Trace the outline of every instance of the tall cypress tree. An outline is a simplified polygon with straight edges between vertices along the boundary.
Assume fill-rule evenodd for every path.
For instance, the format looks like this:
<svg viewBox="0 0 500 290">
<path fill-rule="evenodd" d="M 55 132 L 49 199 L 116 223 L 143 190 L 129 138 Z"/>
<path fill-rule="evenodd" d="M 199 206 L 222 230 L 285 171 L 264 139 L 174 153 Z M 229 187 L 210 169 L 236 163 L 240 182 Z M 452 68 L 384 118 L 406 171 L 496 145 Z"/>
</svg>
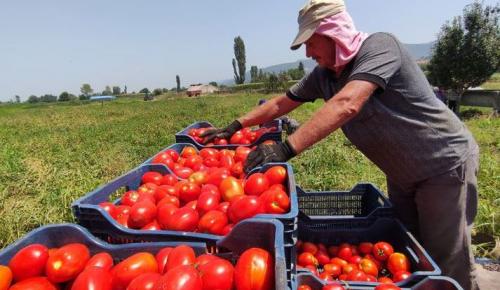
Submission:
<svg viewBox="0 0 500 290">
<path fill-rule="evenodd" d="M 176 75 L 176 79 L 177 89 L 176 87 L 178 93 L 180 90 L 180 79 L 179 75 Z"/>
<path fill-rule="evenodd" d="M 245 80 L 246 64 L 245 46 L 243 41 L 241 37 L 237 36 L 234 40 L 234 51 L 235 57 L 232 62 L 233 66 L 233 70 L 235 75 L 234 77 L 236 85 L 237 84 L 243 84 Z M 237 70 L 236 68 L 236 64 L 238 68 Z"/>
</svg>

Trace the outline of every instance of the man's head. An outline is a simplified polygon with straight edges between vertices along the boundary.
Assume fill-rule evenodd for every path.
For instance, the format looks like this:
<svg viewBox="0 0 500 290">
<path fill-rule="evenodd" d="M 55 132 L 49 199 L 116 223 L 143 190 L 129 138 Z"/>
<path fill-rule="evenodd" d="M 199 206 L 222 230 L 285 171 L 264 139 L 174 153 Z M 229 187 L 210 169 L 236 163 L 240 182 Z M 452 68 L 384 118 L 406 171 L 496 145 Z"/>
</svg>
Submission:
<svg viewBox="0 0 500 290">
<path fill-rule="evenodd" d="M 298 21 L 299 27 L 299 32 L 294 40 L 291 45 L 291 50 L 296 50 L 312 36 L 320 24 L 322 20 L 328 17 L 332 16 L 341 12 L 345 11 L 345 5 L 343 0 L 308 0 L 304 7 L 299 11 Z"/>
<path fill-rule="evenodd" d="M 335 57 L 336 53 L 335 52 L 336 46 L 334 41 L 330 38 L 326 36 L 314 33 L 305 43 L 306 49 L 306 56 L 315 60 L 319 66 L 335 70 L 335 63 L 336 59 Z"/>
</svg>

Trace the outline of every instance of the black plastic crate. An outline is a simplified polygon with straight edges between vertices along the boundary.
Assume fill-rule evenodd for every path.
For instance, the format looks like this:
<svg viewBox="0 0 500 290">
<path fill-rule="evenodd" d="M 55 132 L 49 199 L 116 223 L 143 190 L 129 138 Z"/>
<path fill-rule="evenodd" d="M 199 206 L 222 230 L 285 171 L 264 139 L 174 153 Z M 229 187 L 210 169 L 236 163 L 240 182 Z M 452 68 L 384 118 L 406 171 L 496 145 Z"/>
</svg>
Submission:
<svg viewBox="0 0 500 290">
<path fill-rule="evenodd" d="M 463 290 L 463 288 L 454 280 L 448 277 L 440 276 L 430 276 L 414 285 L 415 286 L 400 288 L 403 290 Z M 294 282 L 294 289 L 303 284 L 310 286 L 314 290 L 321 290 L 323 286 L 328 284 L 327 282 L 320 279 L 311 273 L 303 272 L 297 275 L 297 279 Z M 366 287 L 353 285 L 350 283 L 344 283 L 345 290 L 373 290 L 375 287 Z"/>
<path fill-rule="evenodd" d="M 114 231 L 121 234 L 117 234 L 107 241 L 113 243 L 120 243 L 132 241 L 142 241 L 144 236 L 153 235 L 164 234 L 182 241 L 187 240 L 191 241 L 197 239 L 201 240 L 212 239 L 217 239 L 221 237 L 217 235 L 203 233 L 163 230 L 155 231 L 132 229 L 126 228 L 121 225 L 108 214 L 103 208 L 99 207 L 99 203 L 107 201 L 117 191 L 121 189 L 128 190 L 137 189 L 140 185 L 142 175 L 147 172 L 154 171 L 166 174 L 171 172 L 165 165 L 157 164 L 150 164 L 148 165 L 142 165 L 100 187 L 77 200 L 72 205 L 72 211 L 78 223 L 90 230 L 93 234 L 98 236 L 105 235 L 110 231 Z M 297 237 L 297 222 L 298 210 L 295 180 L 292 167 L 287 163 L 269 163 L 254 169 L 249 174 L 264 171 L 273 166 L 278 165 L 285 167 L 287 171 L 287 183 L 286 185 L 290 200 L 290 209 L 288 213 L 282 214 L 259 214 L 253 218 L 266 219 L 276 219 L 283 223 L 284 229 L 284 242 L 287 244 L 295 244 Z M 118 238 L 123 236 L 129 237 L 126 241 Z M 119 203 L 119 199 L 113 202 Z"/>
<path fill-rule="evenodd" d="M 307 192 L 298 187 L 297 190 L 299 206 L 301 212 L 309 216 L 332 218 L 339 218 L 337 219 L 348 218 L 371 219 L 379 217 L 393 217 L 394 213 L 393 208 L 391 203 L 377 187 L 370 183 L 359 183 L 348 191 L 315 191 Z"/>
<path fill-rule="evenodd" d="M 247 145 L 239 144 L 217 145 L 210 146 L 210 148 L 223 149 L 229 148 L 234 149 L 239 146 L 252 147 L 261 143 L 268 140 L 272 140 L 278 142 L 282 142 L 282 137 L 283 133 L 282 124 L 281 120 L 277 119 L 262 125 L 262 127 L 274 127 L 277 129 L 274 131 L 268 132 L 259 137 L 256 141 L 252 143 Z M 180 131 L 175 134 L 176 143 L 187 143 L 195 145 L 199 150 L 208 146 L 197 142 L 192 137 L 188 135 L 189 130 L 203 128 L 214 127 L 211 123 L 204 121 L 200 121 L 192 124 Z"/>
<path fill-rule="evenodd" d="M 35 243 L 43 244 L 49 248 L 58 247 L 70 243 L 81 243 L 87 245 L 92 254 L 104 251 L 112 255 L 116 263 L 135 253 L 144 251 L 155 254 L 164 247 L 173 247 L 183 244 L 193 247 L 197 255 L 208 253 L 212 253 L 230 260 L 234 264 L 243 251 L 252 247 L 262 248 L 273 254 L 275 262 L 275 289 L 292 289 L 286 278 L 286 267 L 283 249 L 282 233 L 283 229 L 281 223 L 271 220 L 253 220 L 249 219 L 237 224 L 231 233 L 219 240 L 193 241 L 186 241 L 180 242 L 166 235 L 148 236 L 143 243 L 132 243 L 116 245 L 107 243 L 94 237 L 85 229 L 80 226 L 72 224 L 50 225 L 38 228 L 29 233 L 0 252 L 0 264 L 7 265 L 10 260 L 19 250 L 28 245 Z M 115 231 L 109 231 L 108 236 L 115 238 L 127 239 L 127 236 L 115 236 L 122 234 Z"/>
<path fill-rule="evenodd" d="M 365 241 L 375 243 L 379 241 L 385 241 L 391 244 L 396 252 L 400 252 L 406 255 L 410 262 L 412 275 L 407 279 L 395 284 L 400 287 L 407 286 L 420 281 L 429 276 L 436 276 L 441 274 L 441 270 L 426 251 L 403 225 L 397 219 L 391 218 L 380 218 L 373 220 L 368 224 L 359 221 L 355 219 L 343 219 L 309 218 L 305 216 L 299 216 L 298 240 L 316 243 L 323 243 L 326 245 L 338 245 L 344 242 L 354 244 L 358 244 Z M 369 282 L 349 281 L 349 285 L 353 286 L 374 287 L 379 283 Z M 287 263 L 291 263 L 290 262 L 287 256 Z"/>
</svg>

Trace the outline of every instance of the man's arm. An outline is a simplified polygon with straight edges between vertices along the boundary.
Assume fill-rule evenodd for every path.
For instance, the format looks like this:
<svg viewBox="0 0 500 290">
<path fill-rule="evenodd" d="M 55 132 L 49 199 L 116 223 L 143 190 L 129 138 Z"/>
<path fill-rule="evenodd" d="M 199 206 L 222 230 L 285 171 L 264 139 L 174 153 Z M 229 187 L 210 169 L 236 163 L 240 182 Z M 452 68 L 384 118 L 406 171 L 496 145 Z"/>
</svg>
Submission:
<svg viewBox="0 0 500 290">
<path fill-rule="evenodd" d="M 238 119 L 243 127 L 248 127 L 268 122 L 289 112 L 293 110 L 302 104 L 301 102 L 294 101 L 286 96 L 278 96 L 258 106 L 251 111 L 246 114 Z"/>
<path fill-rule="evenodd" d="M 354 80 L 347 83 L 342 90 L 324 104 L 322 108 L 315 113 L 312 118 L 302 125 L 295 133 L 288 137 L 288 141 L 297 155 L 312 145 L 326 137 L 332 132 L 339 128 L 359 113 L 363 106 L 372 94 L 377 88 L 376 84 L 366 81 Z"/>
</svg>

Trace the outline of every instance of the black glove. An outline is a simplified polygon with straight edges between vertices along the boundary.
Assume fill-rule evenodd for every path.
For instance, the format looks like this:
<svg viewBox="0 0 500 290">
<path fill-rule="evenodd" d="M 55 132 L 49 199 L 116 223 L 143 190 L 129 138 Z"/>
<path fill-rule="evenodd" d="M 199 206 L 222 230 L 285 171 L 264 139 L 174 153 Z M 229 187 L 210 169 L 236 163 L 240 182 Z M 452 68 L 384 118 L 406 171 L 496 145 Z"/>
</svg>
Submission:
<svg viewBox="0 0 500 290">
<path fill-rule="evenodd" d="M 283 143 L 279 143 L 271 145 L 266 145 L 262 144 L 258 145 L 256 149 L 250 152 L 244 165 L 244 170 L 246 174 L 253 168 L 266 163 L 273 162 L 285 162 L 297 155 L 296 154 L 293 148 L 287 140 Z"/>
<path fill-rule="evenodd" d="M 235 132 L 241 129 L 242 129 L 242 125 L 238 120 L 234 120 L 230 125 L 226 127 L 221 129 L 217 129 L 217 128 L 207 130 L 202 134 L 199 137 L 204 138 L 202 142 L 204 144 L 208 143 L 212 141 L 216 138 L 227 139 L 231 137 Z"/>
</svg>

